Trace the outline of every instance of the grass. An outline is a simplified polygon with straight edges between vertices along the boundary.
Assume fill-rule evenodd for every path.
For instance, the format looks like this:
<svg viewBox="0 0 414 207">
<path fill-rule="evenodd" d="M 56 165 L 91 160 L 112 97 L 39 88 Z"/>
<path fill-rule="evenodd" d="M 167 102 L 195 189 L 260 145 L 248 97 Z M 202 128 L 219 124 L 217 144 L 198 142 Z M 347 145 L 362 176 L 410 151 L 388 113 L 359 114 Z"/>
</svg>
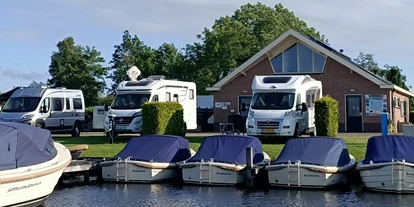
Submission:
<svg viewBox="0 0 414 207">
<path fill-rule="evenodd" d="M 107 137 L 96 137 L 79 137 L 75 138 L 69 137 L 55 137 L 54 140 L 61 143 L 66 146 L 69 147 L 82 144 L 86 144 L 90 147 L 88 150 L 82 153 L 82 157 L 113 157 L 124 147 L 131 137 L 120 136 L 116 138 L 116 144 L 107 144 Z M 368 138 L 344 138 L 348 146 L 349 152 L 359 161 L 364 157 Z M 272 160 L 277 157 L 283 148 L 284 144 L 269 144 L 265 143 L 263 146 L 263 150 L 268 153 Z M 203 138 L 201 137 L 187 137 L 190 143 L 190 147 L 197 152 Z"/>
</svg>

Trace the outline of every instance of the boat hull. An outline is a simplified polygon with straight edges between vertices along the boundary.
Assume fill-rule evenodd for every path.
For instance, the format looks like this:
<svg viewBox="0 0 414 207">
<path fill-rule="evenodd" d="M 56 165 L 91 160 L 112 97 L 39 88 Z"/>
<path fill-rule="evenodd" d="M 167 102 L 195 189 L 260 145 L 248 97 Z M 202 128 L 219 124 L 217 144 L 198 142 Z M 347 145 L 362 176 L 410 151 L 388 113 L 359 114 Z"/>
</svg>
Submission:
<svg viewBox="0 0 414 207">
<path fill-rule="evenodd" d="M 270 165 L 265 168 L 268 172 L 268 181 L 271 186 L 279 187 L 310 188 L 326 188 L 335 186 L 346 183 L 348 177 L 356 165 L 356 161 L 354 157 L 350 156 L 352 161 L 347 165 L 341 168 L 335 167 L 327 167 L 297 163 L 287 164 L 274 165 Z"/>
<path fill-rule="evenodd" d="M 59 143 L 55 143 L 55 146 L 58 152 L 55 158 L 47 162 L 36 165 L 10 170 L 0 172 L 0 206 L 37 206 L 42 204 L 53 191 L 66 166 L 70 164 L 71 160 L 71 156 L 69 150 Z"/>
<path fill-rule="evenodd" d="M 401 193 L 414 193 L 414 164 L 412 163 L 394 162 L 374 164 L 363 164 L 360 162 L 357 167 L 357 169 L 360 173 L 361 179 L 365 187 L 371 190 L 376 191 L 388 192 Z"/>
<path fill-rule="evenodd" d="M 245 166 L 215 162 L 199 162 L 197 163 L 189 163 L 181 164 L 183 180 L 184 183 L 191 184 L 214 185 L 237 185 L 245 182 L 246 178 L 245 170 Z"/>
<path fill-rule="evenodd" d="M 104 181 L 121 182 L 151 183 L 160 182 L 171 180 L 177 178 L 178 165 L 174 163 L 155 163 L 138 161 L 128 160 L 116 160 L 112 161 L 106 161 L 99 164 L 102 168 L 102 177 Z"/>
</svg>

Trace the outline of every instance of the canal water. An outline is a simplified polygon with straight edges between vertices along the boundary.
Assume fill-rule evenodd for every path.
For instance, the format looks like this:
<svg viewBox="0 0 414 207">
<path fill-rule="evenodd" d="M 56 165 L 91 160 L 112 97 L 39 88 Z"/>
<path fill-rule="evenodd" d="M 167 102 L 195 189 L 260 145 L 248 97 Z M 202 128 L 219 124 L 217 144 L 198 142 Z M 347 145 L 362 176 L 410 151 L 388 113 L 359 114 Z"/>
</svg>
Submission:
<svg viewBox="0 0 414 207">
<path fill-rule="evenodd" d="M 378 193 L 370 192 L 359 187 L 347 189 L 333 190 L 296 190 L 288 189 L 250 190 L 241 188 L 231 187 L 182 185 L 174 184 L 120 184 L 110 183 L 83 185 L 75 182 L 70 184 L 65 184 L 58 186 L 46 202 L 44 206 L 51 207 L 67 207 L 65 206 L 78 207 L 90 206 L 97 207 L 138 207 L 142 206 L 155 207 L 161 206 L 194 207 L 200 206 L 211 207 L 233 207 L 250 206 L 254 207 L 265 206 L 308 207 L 308 206 L 323 207 L 341 207 L 354 206 L 358 207 L 377 206 L 381 207 L 396 206 L 414 206 L 414 195 L 406 194 L 396 194 Z"/>
</svg>

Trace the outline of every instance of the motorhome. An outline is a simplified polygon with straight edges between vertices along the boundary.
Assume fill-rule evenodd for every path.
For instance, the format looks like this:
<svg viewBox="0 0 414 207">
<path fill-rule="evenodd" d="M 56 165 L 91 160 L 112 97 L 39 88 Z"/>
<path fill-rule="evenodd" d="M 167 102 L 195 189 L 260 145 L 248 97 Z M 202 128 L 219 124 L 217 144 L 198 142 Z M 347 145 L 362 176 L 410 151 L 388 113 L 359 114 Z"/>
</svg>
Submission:
<svg viewBox="0 0 414 207">
<path fill-rule="evenodd" d="M 274 137 L 278 136 L 287 137 L 295 137 L 307 134 L 312 136 L 316 135 L 315 121 L 314 116 L 314 106 L 315 100 L 322 97 L 322 83 L 312 78 L 308 75 L 275 75 L 273 76 L 255 76 L 252 85 L 253 97 L 249 108 L 242 106 L 242 110 L 248 110 L 248 116 L 246 122 L 246 130 L 248 135 L 255 136 L 259 136 Z"/>
<path fill-rule="evenodd" d="M 85 106 L 83 92 L 80 90 L 61 88 L 49 88 L 46 86 L 31 86 L 27 87 L 22 87 L 14 91 L 13 93 L 5 104 L 0 114 L 0 121 L 5 122 L 15 122 L 24 123 L 41 128 L 47 129 L 53 132 L 64 133 L 69 132 L 75 137 L 79 136 L 85 125 Z"/>
<path fill-rule="evenodd" d="M 107 111 L 104 125 L 106 133 L 112 130 L 110 124 L 110 116 L 114 118 L 116 134 L 129 133 L 141 133 L 142 123 L 142 114 L 141 116 L 142 104 L 145 102 L 162 102 L 175 101 L 180 103 L 184 110 L 184 114 L 185 130 L 189 129 L 192 130 L 197 128 L 197 114 L 196 91 L 196 84 L 192 82 L 187 82 L 175 80 L 169 80 L 164 77 L 166 76 L 156 75 L 147 77 L 140 80 L 136 80 L 141 73 L 138 68 L 134 66 L 127 72 L 131 80 L 121 82 L 117 87 L 115 92 L 116 94 L 115 98 L 111 106 L 105 106 L 105 111 Z"/>
</svg>

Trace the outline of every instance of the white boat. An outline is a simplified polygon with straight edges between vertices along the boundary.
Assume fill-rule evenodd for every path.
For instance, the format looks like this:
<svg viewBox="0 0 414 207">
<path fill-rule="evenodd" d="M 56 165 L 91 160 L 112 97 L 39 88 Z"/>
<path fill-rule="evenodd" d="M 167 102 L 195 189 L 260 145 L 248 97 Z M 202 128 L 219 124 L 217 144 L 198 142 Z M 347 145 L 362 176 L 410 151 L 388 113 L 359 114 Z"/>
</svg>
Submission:
<svg viewBox="0 0 414 207">
<path fill-rule="evenodd" d="M 400 193 L 414 193 L 414 138 L 406 136 L 374 136 L 368 140 L 366 153 L 364 158 L 359 162 L 356 168 L 359 172 L 364 186 L 371 190 Z"/>
<path fill-rule="evenodd" d="M 246 174 L 245 170 L 246 166 L 246 148 L 251 147 L 254 153 L 253 160 L 253 164 L 256 166 L 264 166 L 270 162 L 270 158 L 266 153 L 262 151 L 262 144 L 258 138 L 249 136 L 229 135 L 220 135 L 216 136 L 210 136 L 204 138 L 198 151 L 193 157 L 181 165 L 183 178 L 184 183 L 193 184 L 218 185 L 237 185 L 246 182 Z"/>
<path fill-rule="evenodd" d="M 30 126 L 26 124 L 6 122 L 0 122 L 0 206 L 37 206 L 43 204 L 44 202 L 53 191 L 66 166 L 70 164 L 71 160 L 71 155 L 69 151 L 66 147 L 59 143 L 54 142 L 51 136 L 50 131 Z"/>
<path fill-rule="evenodd" d="M 268 172 L 268 181 L 271 186 L 288 187 L 313 188 L 323 188 L 330 187 L 347 182 L 347 178 L 355 167 L 357 163 L 354 157 L 348 152 L 347 145 L 342 138 L 318 137 L 310 137 L 306 138 L 296 138 L 288 140 L 280 154 L 272 163 L 265 168 Z"/>
<path fill-rule="evenodd" d="M 123 182 L 136 182 L 149 183 L 165 181 L 177 178 L 180 163 L 190 158 L 190 157 L 196 153 L 190 149 L 188 140 L 180 136 L 164 135 L 143 135 L 143 136 L 132 138 L 122 150 L 112 159 L 104 161 L 99 164 L 102 168 L 102 177 L 104 181 Z"/>
</svg>

